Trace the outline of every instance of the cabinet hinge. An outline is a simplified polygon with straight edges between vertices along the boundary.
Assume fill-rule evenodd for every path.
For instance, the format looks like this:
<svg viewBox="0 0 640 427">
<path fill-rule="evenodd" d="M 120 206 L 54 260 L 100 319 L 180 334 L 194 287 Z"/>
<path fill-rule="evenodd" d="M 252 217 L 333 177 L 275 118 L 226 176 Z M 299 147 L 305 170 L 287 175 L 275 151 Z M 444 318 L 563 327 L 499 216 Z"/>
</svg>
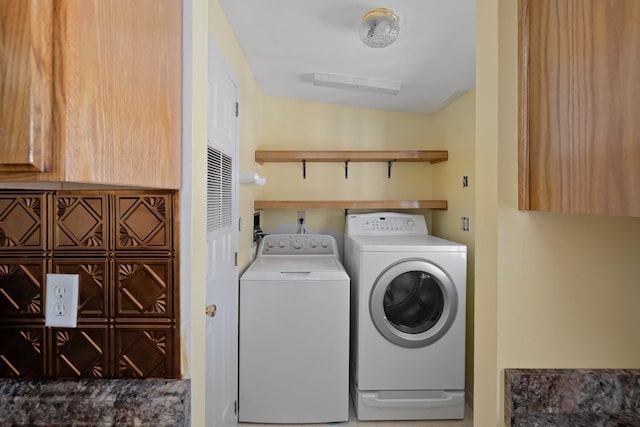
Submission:
<svg viewBox="0 0 640 427">
<path fill-rule="evenodd" d="M 238 117 L 239 117 L 239 104 L 237 101 L 235 107 L 236 108 L 235 111 L 235 116 Z"/>
<path fill-rule="evenodd" d="M 237 415 L 238 415 L 238 401 L 236 401 L 238 400 L 234 401 L 234 414 Z"/>
<path fill-rule="evenodd" d="M 234 254 L 234 266 L 238 267 L 238 253 L 237 250 Z"/>
</svg>

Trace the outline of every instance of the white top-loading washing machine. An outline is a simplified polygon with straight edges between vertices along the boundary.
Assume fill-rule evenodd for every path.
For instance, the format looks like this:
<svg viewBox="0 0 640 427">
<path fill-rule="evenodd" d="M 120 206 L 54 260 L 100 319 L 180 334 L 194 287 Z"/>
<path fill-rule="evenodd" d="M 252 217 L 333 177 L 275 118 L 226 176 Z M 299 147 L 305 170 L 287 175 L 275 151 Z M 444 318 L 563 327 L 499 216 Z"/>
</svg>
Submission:
<svg viewBox="0 0 640 427">
<path fill-rule="evenodd" d="M 267 235 L 261 242 L 256 259 L 241 277 L 240 284 L 239 368 L 239 420 L 245 422 L 272 423 L 314 423 L 347 421 L 349 411 L 349 278 L 339 259 L 335 239 L 330 235 L 293 234 L 289 235 Z"/>
<path fill-rule="evenodd" d="M 466 276 L 467 249 L 464 245 L 428 235 L 424 216 L 393 213 L 347 215 L 346 221 L 344 263 L 351 280 L 351 354 L 352 396 L 358 417 L 363 420 L 400 419 L 443 419 L 464 417 L 465 326 Z"/>
</svg>

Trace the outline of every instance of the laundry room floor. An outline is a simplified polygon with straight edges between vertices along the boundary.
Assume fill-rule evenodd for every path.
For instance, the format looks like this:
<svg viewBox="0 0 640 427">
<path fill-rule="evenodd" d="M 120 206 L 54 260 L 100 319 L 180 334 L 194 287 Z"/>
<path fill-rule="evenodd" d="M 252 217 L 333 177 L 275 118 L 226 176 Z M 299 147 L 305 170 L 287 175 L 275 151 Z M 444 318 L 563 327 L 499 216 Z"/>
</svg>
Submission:
<svg viewBox="0 0 640 427">
<path fill-rule="evenodd" d="M 293 424 L 269 424 L 247 423 L 239 423 L 238 425 L 242 427 L 315 427 L 321 426 L 344 427 L 473 427 L 473 417 L 472 410 L 467 404 L 465 407 L 465 418 L 461 420 L 417 420 L 395 421 L 358 421 L 352 405 L 350 405 L 349 421 L 340 423 L 308 424 L 303 424 L 299 425 Z"/>
</svg>

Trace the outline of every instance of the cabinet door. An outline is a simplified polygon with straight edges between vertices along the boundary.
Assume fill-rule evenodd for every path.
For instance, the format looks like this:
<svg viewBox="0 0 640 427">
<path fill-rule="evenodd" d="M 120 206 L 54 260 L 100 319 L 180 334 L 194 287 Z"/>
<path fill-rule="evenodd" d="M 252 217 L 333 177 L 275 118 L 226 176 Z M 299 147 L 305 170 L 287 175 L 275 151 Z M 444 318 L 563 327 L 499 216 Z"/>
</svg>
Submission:
<svg viewBox="0 0 640 427">
<path fill-rule="evenodd" d="M 64 181 L 90 182 L 149 187 L 179 188 L 181 175 L 182 55 L 182 0 L 66 0 L 61 2 L 61 30 L 64 34 L 59 52 L 60 60 L 64 65 L 57 77 L 62 94 L 55 99 L 60 102 L 59 136 L 64 142 Z"/>
<path fill-rule="evenodd" d="M 633 216 L 640 216 L 640 72 L 640 0 L 520 0 L 520 112 L 519 205 L 521 209 L 575 213 Z"/>
<path fill-rule="evenodd" d="M 0 171 L 26 171 L 37 172 L 49 170 L 51 164 L 52 80 L 53 54 L 52 50 L 53 28 L 53 0 L 0 0 Z"/>
</svg>

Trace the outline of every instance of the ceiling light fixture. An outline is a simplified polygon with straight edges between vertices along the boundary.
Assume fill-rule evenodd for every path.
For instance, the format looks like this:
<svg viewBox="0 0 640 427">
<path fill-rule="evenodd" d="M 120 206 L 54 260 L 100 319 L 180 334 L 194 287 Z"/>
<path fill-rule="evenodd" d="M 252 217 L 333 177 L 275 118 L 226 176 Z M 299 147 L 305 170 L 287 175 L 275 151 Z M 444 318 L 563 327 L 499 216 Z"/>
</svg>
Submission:
<svg viewBox="0 0 640 427">
<path fill-rule="evenodd" d="M 360 37 L 363 43 L 368 46 L 374 48 L 383 48 L 389 46 L 397 39 L 399 32 L 399 20 L 396 14 L 391 10 L 384 8 L 378 8 L 369 11 L 363 16 L 360 28 Z"/>
<path fill-rule="evenodd" d="M 316 73 L 313 76 L 313 85 L 318 86 L 346 89 L 383 94 L 397 95 L 401 87 L 400 83 L 391 82 L 362 78 Z"/>
</svg>

